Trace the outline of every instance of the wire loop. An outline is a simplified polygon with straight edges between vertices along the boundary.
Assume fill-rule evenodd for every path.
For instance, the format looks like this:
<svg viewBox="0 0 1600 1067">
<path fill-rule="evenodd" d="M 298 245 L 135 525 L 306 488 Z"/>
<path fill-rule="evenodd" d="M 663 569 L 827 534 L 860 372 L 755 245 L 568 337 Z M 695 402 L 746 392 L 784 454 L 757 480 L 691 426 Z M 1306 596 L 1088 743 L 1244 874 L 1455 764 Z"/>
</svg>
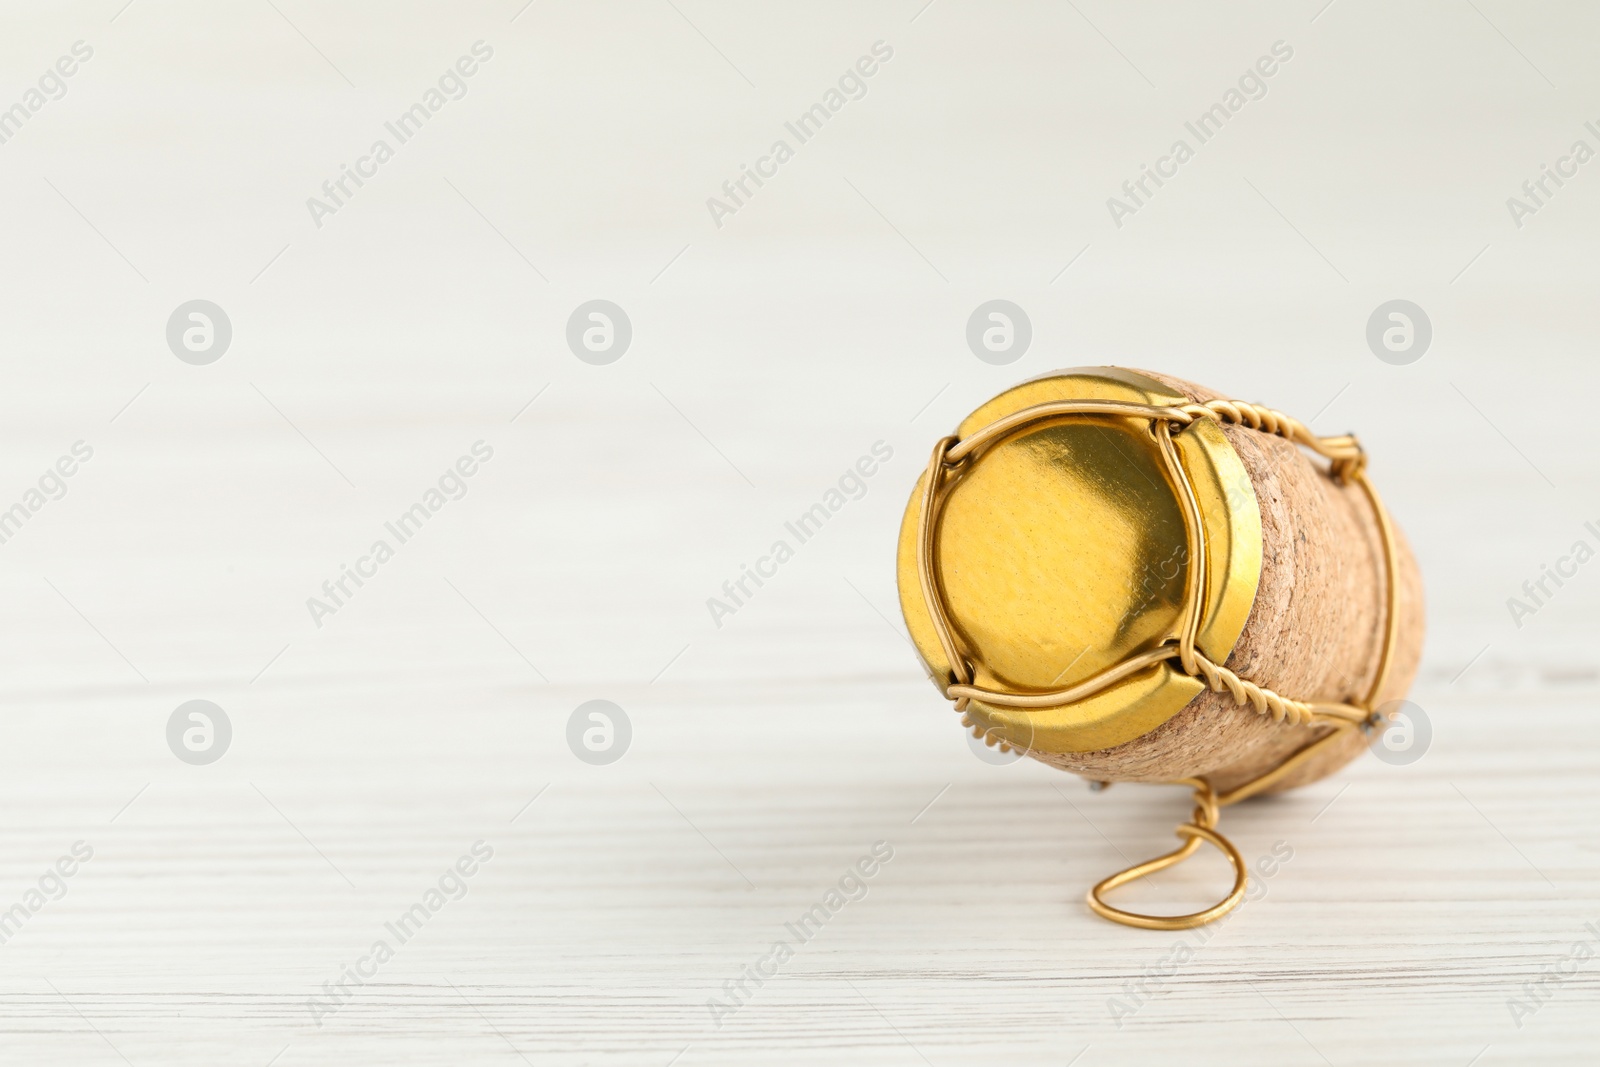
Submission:
<svg viewBox="0 0 1600 1067">
<path fill-rule="evenodd" d="M 1103 880 L 1090 889 L 1087 896 L 1088 905 L 1097 914 L 1112 921 L 1144 929 L 1177 930 L 1192 928 L 1221 918 L 1243 901 L 1248 885 L 1248 873 L 1243 857 L 1229 840 L 1215 831 L 1219 801 L 1209 784 L 1202 778 L 1192 778 L 1173 784 L 1188 784 L 1194 788 L 1196 804 L 1191 822 L 1178 825 L 1174 833 L 1184 842 L 1178 849 L 1130 867 Z M 1161 916 L 1132 912 L 1115 907 L 1104 900 L 1103 895 L 1114 889 L 1181 863 L 1197 852 L 1202 842 L 1211 844 L 1227 858 L 1235 874 L 1234 886 L 1220 902 L 1203 910 L 1183 915 Z"/>
</svg>

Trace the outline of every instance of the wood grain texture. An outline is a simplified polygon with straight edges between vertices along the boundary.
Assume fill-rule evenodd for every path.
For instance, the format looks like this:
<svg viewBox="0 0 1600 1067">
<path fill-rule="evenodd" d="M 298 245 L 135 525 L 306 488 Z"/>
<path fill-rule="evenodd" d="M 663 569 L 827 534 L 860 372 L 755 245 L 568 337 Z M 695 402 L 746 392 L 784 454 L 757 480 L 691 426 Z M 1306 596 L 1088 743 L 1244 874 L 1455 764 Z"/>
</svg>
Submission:
<svg viewBox="0 0 1600 1067">
<path fill-rule="evenodd" d="M 1590 752 L 1549 753 L 1589 720 L 1585 701 L 1523 695 L 1531 726 L 1506 742 L 1493 725 L 1505 698 L 1424 687 L 1420 700 L 1451 715 L 1435 751 L 1410 768 L 1363 760 L 1340 778 L 1229 811 L 1229 831 L 1253 864 L 1292 852 L 1212 938 L 1123 931 L 1088 915 L 1080 891 L 1093 877 L 1171 844 L 1167 827 L 1188 805 L 1181 790 L 1121 786 L 1101 796 L 1030 760 L 995 768 L 973 758 L 902 656 L 900 671 L 855 679 L 853 700 L 819 684 L 678 680 L 609 691 L 634 714 L 638 748 L 603 770 L 555 760 L 561 713 L 589 690 L 542 687 L 481 663 L 469 687 L 416 675 L 402 686 L 360 680 L 347 698 L 282 678 L 237 718 L 257 736 L 204 777 L 169 772 L 155 753 L 129 761 L 103 740 L 52 766 L 8 760 L 5 885 L 18 888 L 71 839 L 91 840 L 97 851 L 67 892 L 4 947 L 6 1057 L 17 1062 L 116 1063 L 173 1063 L 415 1062 L 428 1064 L 521 1062 L 718 1063 L 1065 1063 L 1138 1064 L 1159 1053 L 1200 1062 L 1466 1063 L 1488 1044 L 1504 1063 L 1527 1054 L 1576 1064 L 1591 1052 L 1595 971 L 1579 970 L 1518 1030 L 1506 1007 L 1520 983 L 1562 958 L 1597 917 L 1595 844 L 1568 798 L 1585 795 L 1598 768 Z M 306 1003 L 478 838 L 495 847 L 463 899 L 451 903 L 339 1012 L 317 1027 Z M 895 857 L 720 1028 L 705 1005 L 752 965 L 880 839 Z M 1197 865 L 1126 892 L 1142 908 L 1180 907 L 1217 890 L 1220 863 Z M 47 706 L 20 718 L 17 746 L 38 753 L 66 708 Z M 71 709 L 74 719 L 110 736 L 121 732 L 116 699 Z M 107 821 L 127 799 L 105 776 L 155 780 L 113 824 Z M 757 708 L 783 728 L 727 731 L 736 708 Z M 853 636 L 892 655 L 872 619 Z M 385 707 L 362 713 L 357 688 Z M 452 727 L 435 710 L 447 702 L 459 709 Z"/>
</svg>

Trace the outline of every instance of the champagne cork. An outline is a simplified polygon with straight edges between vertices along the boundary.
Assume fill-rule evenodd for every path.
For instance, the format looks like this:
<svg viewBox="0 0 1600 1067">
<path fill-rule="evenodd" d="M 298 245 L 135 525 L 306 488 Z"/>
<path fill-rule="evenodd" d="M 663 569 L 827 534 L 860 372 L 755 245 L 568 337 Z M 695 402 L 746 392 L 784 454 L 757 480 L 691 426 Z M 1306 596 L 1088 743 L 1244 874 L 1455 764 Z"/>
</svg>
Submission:
<svg viewBox="0 0 1600 1067">
<path fill-rule="evenodd" d="M 1321 437 L 1281 411 L 1234 400 L 1166 374 L 1105 367 L 1056 372 L 1014 387 L 982 405 L 937 445 L 904 513 L 897 558 L 900 599 L 908 630 L 931 678 L 976 736 L 1097 782 L 1183 782 L 1195 790 L 1193 815 L 1176 829 L 1180 848 L 1103 879 L 1088 892 L 1088 906 L 1103 918 L 1144 929 L 1181 929 L 1216 920 L 1242 902 L 1249 876 L 1242 855 L 1217 829 L 1220 808 L 1251 796 L 1293 788 L 1331 774 L 1355 757 L 1384 725 L 1383 707 L 1406 694 L 1418 669 L 1424 626 L 1421 580 L 1413 557 L 1367 475 L 1367 456 L 1354 436 Z M 1208 842 L 1227 857 L 1236 875 L 1231 893 L 1211 907 L 1181 916 L 1126 912 L 1105 899 L 1112 890 L 1183 861 Z"/>
<path fill-rule="evenodd" d="M 1253 793 L 1288 789 L 1330 774 L 1362 751 L 1381 705 L 1406 694 L 1418 669 L 1424 626 L 1421 580 L 1411 551 L 1365 479 L 1365 458 L 1354 438 L 1319 438 L 1280 412 L 1224 400 L 1221 394 L 1171 376 L 1114 367 L 1056 372 L 1017 386 L 979 408 L 940 448 L 907 507 L 898 560 L 902 610 L 924 663 L 976 732 L 1052 765 L 1099 782 L 1165 782 L 1202 777 L 1219 796 L 1262 778 L 1317 741 L 1342 732 Z M 1144 665 L 1080 700 L 1048 699 L 1142 656 Z M 1195 588 L 1194 659 L 1179 652 L 1189 588 Z"/>
</svg>

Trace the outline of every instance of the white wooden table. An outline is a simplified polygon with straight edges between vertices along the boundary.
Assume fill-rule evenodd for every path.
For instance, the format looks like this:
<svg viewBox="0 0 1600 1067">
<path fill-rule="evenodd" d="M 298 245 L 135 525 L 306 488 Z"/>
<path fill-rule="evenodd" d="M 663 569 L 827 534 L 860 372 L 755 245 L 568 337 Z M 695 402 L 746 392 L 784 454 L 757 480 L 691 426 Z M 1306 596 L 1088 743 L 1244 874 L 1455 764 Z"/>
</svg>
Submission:
<svg viewBox="0 0 1600 1067">
<path fill-rule="evenodd" d="M 0 248 L 0 512 L 82 440 L 94 454 L 0 546 L 0 1060 L 33 1064 L 1051 1064 L 1592 1064 L 1600 1039 L 1600 843 L 1596 823 L 1599 570 L 1585 564 L 1517 627 L 1505 605 L 1600 520 L 1590 414 L 1598 179 L 1584 168 L 1518 229 L 1503 201 L 1580 136 L 1597 26 L 1584 8 L 1213 5 L 1147 12 L 1107 4 L 742 6 L 728 3 L 180 6 L 113 1 L 48 10 L 7 4 L 0 105 L 9 106 L 80 39 L 95 53 L 0 149 L 8 234 Z M 1298 794 L 1229 810 L 1225 829 L 1249 858 L 1291 855 L 1232 919 L 1204 934 L 1150 934 L 1102 923 L 1081 902 L 1089 883 L 1166 847 L 1188 800 L 1176 789 L 1119 787 L 1101 795 L 1039 764 L 979 761 L 908 650 L 890 566 L 900 509 L 933 440 L 994 391 L 1053 367 L 1109 362 L 1160 368 L 1359 434 L 1430 583 L 1430 646 L 1414 696 L 1434 726 L 1430 748 L 1406 767 L 1368 759 Z M 1104 203 L 1281 38 L 1295 58 L 1120 229 Z M 895 55 L 719 229 L 704 204 L 881 39 Z M 494 57 L 319 228 L 305 205 L 481 39 Z M 706 607 L 880 440 L 893 456 L 731 616 Z M 1373 307 L 1400 296 L 1428 309 L 1433 348 L 1409 367 L 1382 364 L 1362 340 Z M 980 363 L 963 338 L 971 309 L 1001 296 L 1032 317 L 1032 348 L 1009 367 Z M 625 308 L 634 338 L 618 362 L 589 366 L 567 349 L 567 317 L 592 298 Z M 180 363 L 163 334 L 173 308 L 199 298 L 224 308 L 234 337 L 214 364 Z M 191 699 L 221 706 L 233 735 L 216 763 L 186 764 L 168 747 L 168 718 Z M 632 738 L 615 763 L 585 763 L 568 744 L 568 719 L 591 699 L 622 707 Z M 1178 908 L 1212 899 L 1226 877 L 1218 860 L 1127 890 L 1140 906 Z M 403 543 L 386 530 L 481 440 L 494 454 Z M 315 622 L 306 601 L 358 563 L 369 577 Z M 793 932 L 842 883 L 853 899 Z M 360 565 L 382 538 L 393 558 Z"/>
</svg>

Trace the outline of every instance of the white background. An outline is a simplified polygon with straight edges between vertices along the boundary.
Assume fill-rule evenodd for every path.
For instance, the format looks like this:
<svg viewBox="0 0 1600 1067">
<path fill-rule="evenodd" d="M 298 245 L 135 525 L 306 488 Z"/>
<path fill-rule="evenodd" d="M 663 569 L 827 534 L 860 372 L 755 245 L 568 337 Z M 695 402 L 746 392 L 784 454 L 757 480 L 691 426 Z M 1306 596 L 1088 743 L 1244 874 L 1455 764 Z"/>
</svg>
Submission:
<svg viewBox="0 0 1600 1067">
<path fill-rule="evenodd" d="M 10 106 L 80 39 L 95 54 L 0 150 L 0 507 L 10 507 L 79 439 L 95 456 L 0 549 L 0 910 L 18 903 L 75 840 L 95 855 L 0 948 L 0 1057 L 19 1063 L 811 1063 L 1592 1063 L 1599 960 L 1564 963 L 1600 916 L 1595 797 L 1598 567 L 1589 566 L 1517 628 L 1505 603 L 1597 522 L 1593 346 L 1600 161 L 1591 162 L 1518 228 L 1505 202 L 1600 119 L 1600 12 L 1579 3 L 972 3 L 749 5 L 709 0 L 416 4 L 98 2 L 8 6 L 0 36 L 0 107 Z M 891 567 L 901 507 L 933 441 L 990 394 L 1050 368 L 1107 363 L 1168 371 L 1360 437 L 1428 581 L 1430 639 L 1415 697 L 1434 725 L 1431 749 L 1407 767 L 1369 759 L 1294 795 L 1228 811 L 1225 828 L 1250 859 L 1284 841 L 1294 856 L 1192 959 L 1170 968 L 1180 936 L 1127 930 L 1089 915 L 1082 890 L 1129 860 L 1167 849 L 1187 799 L 1175 790 L 1122 787 L 1100 796 L 1043 765 L 982 763 L 907 649 Z M 479 439 L 495 456 L 339 613 L 315 625 L 305 604 Z M 1116 227 L 1105 204 L 1279 40 L 1294 57 L 1146 206 Z M 894 458 L 734 616 L 715 626 L 705 603 L 881 439 Z M 336 214 L 315 225 L 305 204 L 480 39 L 494 58 Z M 705 203 L 881 39 L 894 58 L 720 228 Z M 880 839 L 895 858 L 720 1027 L 707 1005 Z M 373 978 L 322 1019 L 307 1004 L 480 839 L 495 855 Z M 1009 367 L 982 364 L 965 345 L 968 314 L 991 298 L 1015 300 L 1032 318 L 1033 345 Z M 635 336 L 616 364 L 580 363 L 563 339 L 572 309 L 597 297 L 625 308 Z M 1423 306 L 1435 336 L 1422 360 L 1392 367 L 1366 347 L 1367 316 L 1395 297 Z M 211 366 L 180 363 L 164 339 L 172 309 L 200 297 L 226 309 L 234 340 Z M 220 762 L 190 767 L 166 746 L 167 718 L 191 698 L 223 706 L 234 735 Z M 634 737 L 620 762 L 590 767 L 567 747 L 567 718 L 591 698 L 624 707 Z M 1198 864 L 1128 896 L 1149 907 L 1203 903 L 1224 875 Z M 1558 977 L 1531 1002 L 1521 985 L 1554 967 Z"/>
</svg>

